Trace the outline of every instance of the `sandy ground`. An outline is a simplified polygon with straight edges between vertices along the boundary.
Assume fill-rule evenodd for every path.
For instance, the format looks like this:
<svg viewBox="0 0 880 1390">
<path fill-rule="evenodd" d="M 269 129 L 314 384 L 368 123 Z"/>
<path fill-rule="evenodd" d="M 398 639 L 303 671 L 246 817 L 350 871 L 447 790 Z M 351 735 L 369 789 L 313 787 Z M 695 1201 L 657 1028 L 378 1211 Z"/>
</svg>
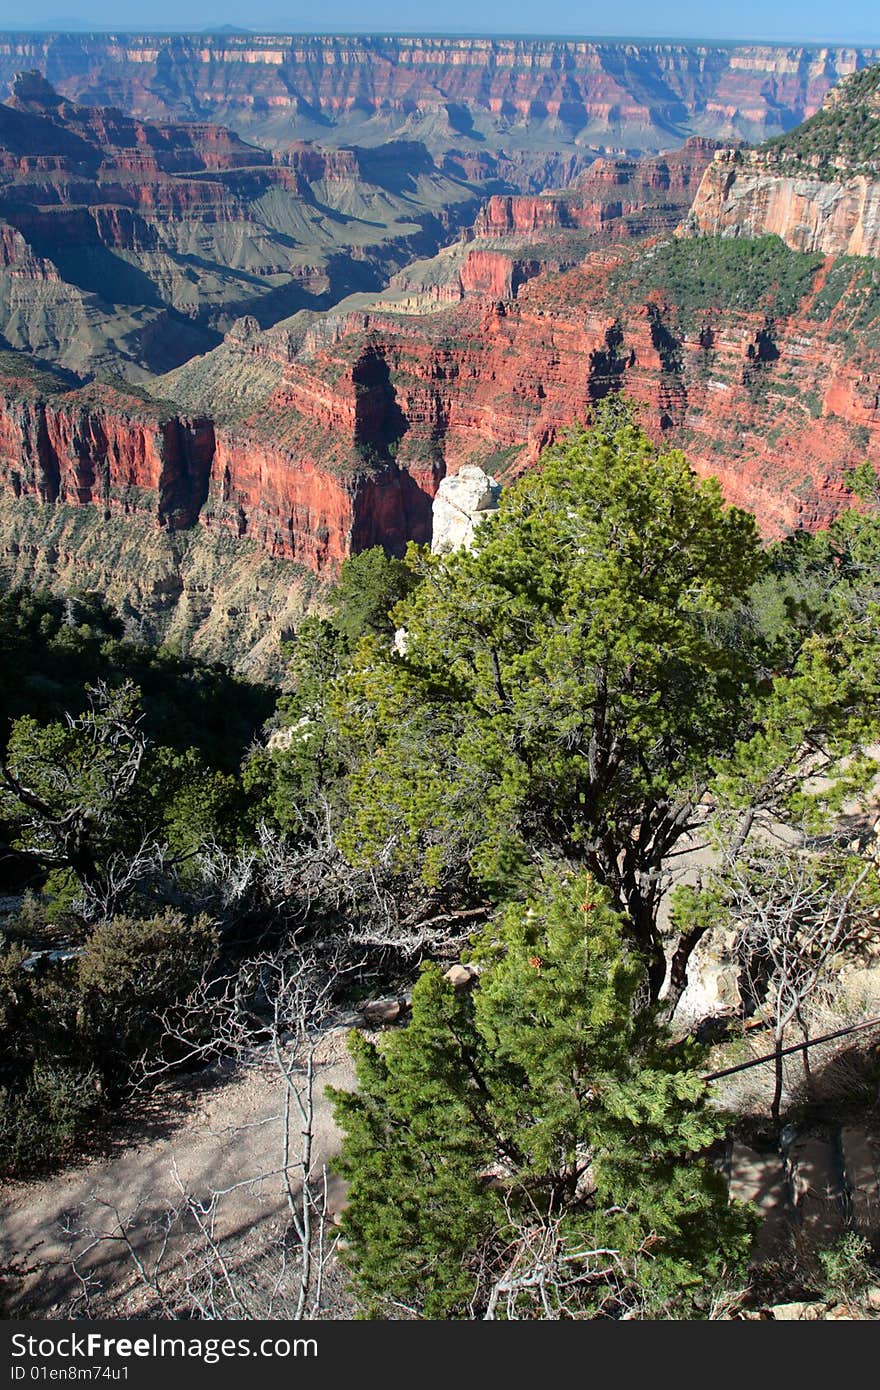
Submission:
<svg viewBox="0 0 880 1390">
<path fill-rule="evenodd" d="M 43 1181 L 6 1184 L 0 1192 L 0 1267 L 6 1271 L 3 1290 L 7 1316 L 65 1316 L 84 1288 L 71 1263 L 99 1289 L 96 1308 L 105 1315 L 130 1316 L 144 1308 L 140 1283 L 128 1252 L 119 1241 L 94 1244 L 86 1229 L 118 1230 L 116 1214 L 137 1231 L 136 1248 L 148 1264 L 158 1251 L 157 1238 L 149 1233 L 150 1220 L 180 1199 L 180 1185 L 200 1198 L 217 1189 L 229 1189 L 217 1208 L 216 1234 L 244 1246 L 248 1238 L 270 1238 L 287 1224 L 287 1201 L 280 1176 L 283 1084 L 278 1072 L 267 1061 L 236 1075 L 222 1068 L 156 1091 L 147 1111 L 120 1124 L 101 1154 Z M 324 1089 L 328 1085 L 350 1089 L 355 1080 L 344 1028 L 323 1038 L 316 1061 L 314 1162 L 317 1173 L 338 1152 L 340 1139 Z M 342 1201 L 341 1183 L 330 1177 L 330 1207 Z"/>
</svg>

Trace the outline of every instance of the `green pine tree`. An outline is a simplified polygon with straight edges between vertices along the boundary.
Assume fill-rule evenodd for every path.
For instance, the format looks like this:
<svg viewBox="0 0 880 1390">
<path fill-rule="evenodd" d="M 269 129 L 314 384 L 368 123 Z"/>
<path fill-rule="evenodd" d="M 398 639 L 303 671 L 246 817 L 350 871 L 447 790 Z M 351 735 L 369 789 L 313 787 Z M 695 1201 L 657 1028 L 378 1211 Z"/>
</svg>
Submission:
<svg viewBox="0 0 880 1390">
<path fill-rule="evenodd" d="M 340 1168 L 349 1183 L 350 1204 L 343 1219 L 348 1259 L 363 1311 L 392 1317 L 398 1309 L 426 1318 L 498 1316 L 619 1316 L 632 1308 L 649 1317 L 698 1314 L 721 1284 L 742 1278 L 753 1226 L 749 1212 L 729 1202 L 723 1180 L 704 1154 L 724 1128 L 688 1048 L 672 1048 L 646 999 L 644 962 L 628 945 L 607 893 L 584 873 L 546 878 L 538 898 L 508 908 L 478 942 L 473 957 L 482 969 L 473 992 L 456 992 L 434 964 L 425 969 L 414 991 L 412 1021 L 376 1044 L 355 1036 L 359 1090 L 333 1093 L 337 1118 L 346 1132 Z"/>
</svg>

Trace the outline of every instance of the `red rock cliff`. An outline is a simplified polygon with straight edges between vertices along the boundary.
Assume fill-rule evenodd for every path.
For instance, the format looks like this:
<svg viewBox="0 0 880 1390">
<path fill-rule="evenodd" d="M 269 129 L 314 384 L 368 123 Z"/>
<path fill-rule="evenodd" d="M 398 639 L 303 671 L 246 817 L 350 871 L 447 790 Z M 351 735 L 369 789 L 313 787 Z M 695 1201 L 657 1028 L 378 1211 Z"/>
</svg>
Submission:
<svg viewBox="0 0 880 1390">
<path fill-rule="evenodd" d="M 205 499 L 214 451 L 214 432 L 211 420 L 161 416 L 138 399 L 127 397 L 104 387 L 46 397 L 30 381 L 0 381 L 0 480 L 17 495 L 33 495 L 44 501 L 98 506 L 108 512 L 150 509 L 158 523 L 176 529 L 194 524 Z"/>
<path fill-rule="evenodd" d="M 682 331 L 675 309 L 658 298 L 611 302 L 605 285 L 617 257 L 603 250 L 563 275 L 542 274 L 521 287 L 516 299 L 477 298 L 419 319 L 381 312 L 352 314 L 324 347 L 315 336 L 308 357 L 294 356 L 270 405 L 294 449 L 339 466 L 357 438 L 393 444 L 394 459 L 426 495 L 435 490 L 439 467 L 454 471 L 464 462 L 479 461 L 492 471 L 528 468 L 545 445 L 586 414 L 592 401 L 621 388 L 641 404 L 645 425 L 658 440 L 683 447 L 698 472 L 717 474 L 729 500 L 756 512 L 766 535 L 825 524 L 845 502 L 844 471 L 868 455 L 880 462 L 880 348 L 867 337 L 857 353 L 839 330 L 849 314 L 844 297 L 833 311 L 813 310 L 830 268 L 823 267 L 797 315 L 770 321 L 763 311 L 712 310 Z M 383 384 L 359 412 L 358 366 L 367 357 L 382 364 Z M 260 496 L 256 479 L 246 490 L 248 497 Z"/>
<path fill-rule="evenodd" d="M 294 560 L 319 572 L 356 550 L 380 543 L 401 552 L 409 538 L 430 539 L 430 500 L 437 478 L 429 465 L 417 476 L 397 466 L 388 447 L 397 417 L 384 362 L 367 347 L 349 364 L 346 381 L 332 385 L 304 374 L 273 401 L 260 420 L 233 430 L 216 430 L 211 419 L 163 414 L 141 399 L 104 387 L 49 392 L 41 379 L 0 379 L 0 485 L 17 495 L 102 509 L 105 514 L 137 512 L 151 515 L 157 525 L 176 530 L 198 524 L 251 539 L 273 555 Z"/>
<path fill-rule="evenodd" d="M 719 146 L 716 141 L 693 137 L 680 150 L 648 160 L 600 158 L 575 180 L 571 189 L 564 193 L 549 193 L 538 197 L 514 196 L 489 198 L 474 226 L 476 237 L 497 238 L 529 236 L 560 229 L 576 229 L 617 236 L 634 236 L 673 228 L 689 208 L 701 179 Z"/>
<path fill-rule="evenodd" d="M 158 524 L 173 527 L 198 524 L 250 538 L 273 555 L 288 557 L 321 572 L 353 551 L 379 542 L 400 551 L 408 538 L 429 538 L 431 497 L 443 472 L 475 460 L 508 475 L 532 464 L 541 450 L 607 392 L 623 388 L 642 405 L 644 423 L 656 439 L 683 446 L 699 472 L 718 474 L 728 500 L 756 511 L 766 535 L 825 523 L 844 503 L 843 470 L 867 456 L 880 461 L 880 347 L 853 353 L 835 329 L 843 308 L 815 316 L 807 300 L 797 316 L 770 323 L 761 312 L 716 311 L 683 333 L 672 310 L 658 299 L 609 305 L 605 285 L 617 253 L 598 252 L 567 274 L 540 276 L 521 287 L 517 300 L 474 299 L 419 320 L 385 313 L 353 314 L 326 339 L 272 357 L 282 379 L 253 418 L 215 428 L 208 419 L 160 414 L 156 409 L 106 388 L 43 394 L 39 383 L 8 383 L 0 393 L 0 474 L 13 492 L 112 510 L 149 509 Z M 229 348 L 259 357 L 265 339 L 244 325 Z M 818 274 L 813 294 L 819 294 L 827 267 Z"/>
</svg>

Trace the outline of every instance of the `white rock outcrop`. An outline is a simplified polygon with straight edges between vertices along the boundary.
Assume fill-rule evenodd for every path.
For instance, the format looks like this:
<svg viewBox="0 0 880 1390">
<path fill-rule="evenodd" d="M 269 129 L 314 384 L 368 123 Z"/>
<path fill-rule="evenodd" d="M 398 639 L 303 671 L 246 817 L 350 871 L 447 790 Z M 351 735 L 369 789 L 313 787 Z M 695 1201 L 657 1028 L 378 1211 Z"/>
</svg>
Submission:
<svg viewBox="0 0 880 1390">
<path fill-rule="evenodd" d="M 458 472 L 442 479 L 433 503 L 432 554 L 446 554 L 472 544 L 477 525 L 487 516 L 497 509 L 502 486 L 476 465 L 465 465 Z"/>
<path fill-rule="evenodd" d="M 708 1018 L 735 1015 L 741 1007 L 740 978 L 741 967 L 735 954 L 736 931 L 717 931 L 710 933 L 699 942 L 688 962 L 688 982 L 675 1011 L 676 1023 L 695 1023 Z"/>
</svg>

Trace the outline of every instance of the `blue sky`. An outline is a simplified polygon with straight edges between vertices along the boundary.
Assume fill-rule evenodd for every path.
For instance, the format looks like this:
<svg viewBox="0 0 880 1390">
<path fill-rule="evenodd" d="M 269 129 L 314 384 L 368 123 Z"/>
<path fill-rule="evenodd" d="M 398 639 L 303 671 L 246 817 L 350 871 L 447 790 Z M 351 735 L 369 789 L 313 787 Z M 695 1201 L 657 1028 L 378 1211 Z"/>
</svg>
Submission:
<svg viewBox="0 0 880 1390">
<path fill-rule="evenodd" d="M 560 0 L 447 0 L 435 6 L 406 0 L 326 0 L 318 5 L 300 0 L 151 0 L 13 0 L 0 0 L 0 27 L 8 29 L 75 19 L 87 26 L 123 29 L 202 29 L 212 25 L 233 24 L 263 32 L 399 32 L 543 34 L 594 36 L 654 36 L 776 40 L 783 41 L 880 43 L 880 7 L 875 0 L 757 0 L 717 0 L 709 7 L 704 0 L 618 0 L 613 5 Z"/>
</svg>

